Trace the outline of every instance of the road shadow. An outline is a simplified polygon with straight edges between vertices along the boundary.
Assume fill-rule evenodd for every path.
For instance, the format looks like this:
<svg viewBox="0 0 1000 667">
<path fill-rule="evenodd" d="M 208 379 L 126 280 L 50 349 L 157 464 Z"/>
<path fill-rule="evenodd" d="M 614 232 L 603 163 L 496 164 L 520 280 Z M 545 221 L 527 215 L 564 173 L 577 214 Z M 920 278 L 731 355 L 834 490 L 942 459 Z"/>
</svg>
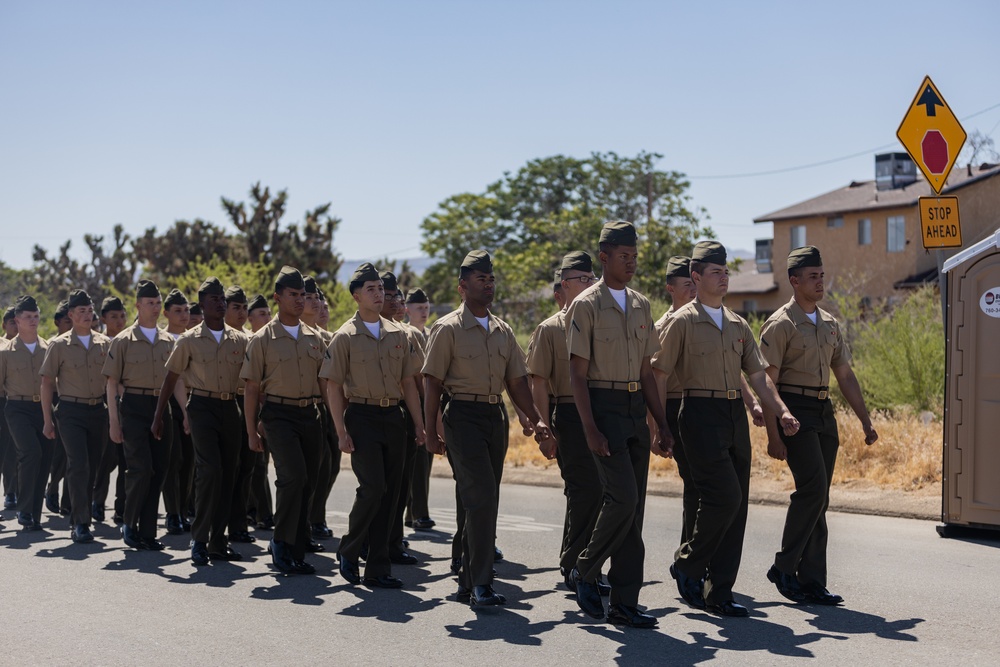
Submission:
<svg viewBox="0 0 1000 667">
<path fill-rule="evenodd" d="M 362 585 L 347 584 L 339 589 L 354 595 L 358 599 L 355 603 L 338 612 L 339 615 L 372 619 L 392 623 L 404 623 L 414 620 L 415 615 L 429 611 L 444 603 L 440 598 L 426 599 L 418 597 L 406 589 L 391 590 L 383 589 L 371 589 Z"/>
<path fill-rule="evenodd" d="M 678 666 L 699 664 L 714 659 L 718 650 L 717 646 L 695 643 L 689 643 L 669 635 L 659 628 L 651 629 L 637 629 L 617 626 L 584 617 L 588 623 L 581 628 L 591 634 L 620 644 L 615 660 L 616 664 L 631 667 L 635 665 L 657 662 Z M 651 614 L 662 620 L 673 609 L 647 610 Z M 575 614 L 566 612 L 566 620 L 572 622 L 578 620 Z"/>
<path fill-rule="evenodd" d="M 0 535 L 0 547 L 21 550 L 26 550 L 34 547 L 39 543 L 44 541 L 53 536 L 54 532 L 44 527 L 40 530 L 27 531 L 21 530 L 21 526 L 14 522 L 13 526 L 6 525 Z"/>
<path fill-rule="evenodd" d="M 819 630 L 848 634 L 871 634 L 883 639 L 912 642 L 919 641 L 915 635 L 907 633 L 926 619 L 915 618 L 890 621 L 883 617 L 838 606 L 809 605 L 795 607 L 806 613 L 813 613 L 814 617 L 806 621 Z"/>
<path fill-rule="evenodd" d="M 951 525 L 942 525 L 937 527 L 937 531 L 940 536 L 951 540 L 973 544 L 986 547 L 1000 548 L 1000 531 L 965 526 Z"/>
<path fill-rule="evenodd" d="M 340 588 L 334 584 L 338 582 L 325 576 L 309 575 L 286 575 L 276 571 L 271 574 L 258 575 L 264 577 L 274 577 L 274 586 L 259 586 L 252 591 L 250 597 L 254 599 L 276 601 L 287 601 L 295 604 L 311 606 L 318 606 L 325 603 L 325 598 L 337 592 Z"/>
<path fill-rule="evenodd" d="M 119 544 L 112 542 L 107 542 L 97 539 L 89 543 L 75 543 L 70 539 L 66 539 L 66 544 L 56 547 L 39 549 L 36 556 L 46 558 L 59 558 L 72 561 L 82 561 L 91 557 L 120 550 Z"/>
<path fill-rule="evenodd" d="M 533 623 L 527 618 L 511 610 L 508 606 L 468 608 L 475 617 L 461 625 L 444 625 L 450 637 L 470 641 L 485 641 L 500 640 L 507 644 L 522 646 L 540 646 L 542 642 L 541 636 L 565 621 L 555 620 Z"/>
</svg>

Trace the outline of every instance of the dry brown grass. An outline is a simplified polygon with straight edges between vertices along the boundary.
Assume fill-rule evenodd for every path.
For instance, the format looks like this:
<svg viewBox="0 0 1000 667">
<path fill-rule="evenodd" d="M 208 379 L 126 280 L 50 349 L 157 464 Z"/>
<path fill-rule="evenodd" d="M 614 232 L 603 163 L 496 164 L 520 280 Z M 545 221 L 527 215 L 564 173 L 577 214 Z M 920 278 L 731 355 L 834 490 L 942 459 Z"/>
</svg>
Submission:
<svg viewBox="0 0 1000 667">
<path fill-rule="evenodd" d="M 863 432 L 856 417 L 849 411 L 841 410 L 837 414 L 841 443 L 833 485 L 848 484 L 859 481 L 866 481 L 887 489 L 913 491 L 941 482 L 942 426 L 939 421 L 924 422 L 918 415 L 875 415 L 873 421 L 880 438 L 878 442 L 870 447 L 865 445 Z M 767 478 L 783 484 L 790 489 L 794 485 L 786 463 L 772 459 L 766 455 L 766 435 L 764 429 L 751 427 L 753 461 L 752 476 L 759 478 Z M 543 468 L 556 467 L 556 462 L 544 460 L 533 439 L 522 435 L 520 427 L 515 423 L 511 430 L 507 462 L 515 467 L 528 466 Z M 650 470 L 655 475 L 676 475 L 676 466 L 673 461 L 652 456 Z"/>
</svg>

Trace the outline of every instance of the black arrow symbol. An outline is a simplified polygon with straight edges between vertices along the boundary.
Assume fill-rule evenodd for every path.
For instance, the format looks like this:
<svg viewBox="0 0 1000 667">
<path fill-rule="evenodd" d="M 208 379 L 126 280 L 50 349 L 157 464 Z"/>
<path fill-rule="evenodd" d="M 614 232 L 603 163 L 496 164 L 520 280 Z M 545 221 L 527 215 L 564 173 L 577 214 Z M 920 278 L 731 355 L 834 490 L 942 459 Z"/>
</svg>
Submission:
<svg viewBox="0 0 1000 667">
<path fill-rule="evenodd" d="M 926 108 L 926 113 L 928 117 L 936 117 L 936 106 L 944 106 L 943 102 L 930 85 L 928 85 L 921 95 L 916 104 L 917 106 L 924 105 Z"/>
</svg>

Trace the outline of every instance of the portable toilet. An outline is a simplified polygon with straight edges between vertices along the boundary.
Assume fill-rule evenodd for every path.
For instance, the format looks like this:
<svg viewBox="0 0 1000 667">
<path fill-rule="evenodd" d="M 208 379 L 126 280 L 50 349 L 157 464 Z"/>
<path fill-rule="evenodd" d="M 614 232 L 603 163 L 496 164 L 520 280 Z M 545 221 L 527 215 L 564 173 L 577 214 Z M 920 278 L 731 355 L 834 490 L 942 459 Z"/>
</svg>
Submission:
<svg viewBox="0 0 1000 667">
<path fill-rule="evenodd" d="M 945 413 L 944 420 L 942 526 L 937 530 L 946 537 L 950 526 L 1000 529 L 1000 355 L 996 352 L 1000 339 L 1000 229 L 991 236 L 949 258 L 943 265 L 946 345 Z"/>
</svg>

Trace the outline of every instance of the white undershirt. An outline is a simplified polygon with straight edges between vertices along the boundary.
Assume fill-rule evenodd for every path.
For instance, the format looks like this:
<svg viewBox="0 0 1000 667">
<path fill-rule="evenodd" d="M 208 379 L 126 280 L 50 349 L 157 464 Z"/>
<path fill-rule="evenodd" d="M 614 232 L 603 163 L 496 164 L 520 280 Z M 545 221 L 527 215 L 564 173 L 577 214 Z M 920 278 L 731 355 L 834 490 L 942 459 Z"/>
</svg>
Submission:
<svg viewBox="0 0 1000 667">
<path fill-rule="evenodd" d="M 612 289 L 609 287 L 609 291 L 623 312 L 625 312 L 626 308 L 626 289 L 618 290 Z"/>
<path fill-rule="evenodd" d="M 299 333 L 301 325 L 299 324 L 290 327 L 281 323 L 281 325 L 293 338 L 297 340 Z"/>
<path fill-rule="evenodd" d="M 378 340 L 380 337 L 380 320 L 372 323 L 368 322 L 362 320 L 365 326 L 374 337 Z"/>
<path fill-rule="evenodd" d="M 705 310 L 710 316 L 719 328 L 722 331 L 722 320 L 723 316 L 722 313 L 723 312 L 722 307 L 717 308 L 713 308 L 706 305 L 702 304 Z"/>
<path fill-rule="evenodd" d="M 156 327 L 150 328 L 143 327 L 140 325 L 139 327 L 141 332 L 146 336 L 150 343 L 155 344 L 157 337 L 158 330 Z"/>
<path fill-rule="evenodd" d="M 89 350 L 90 343 L 91 339 L 91 335 L 87 335 L 85 336 L 77 336 L 78 340 L 82 343 L 85 348 Z"/>
<path fill-rule="evenodd" d="M 815 311 L 812 313 L 806 313 L 806 315 L 809 319 L 814 325 L 817 323 L 817 312 Z"/>
<path fill-rule="evenodd" d="M 217 331 L 211 329 L 206 327 L 213 336 L 217 343 L 221 343 L 222 336 L 224 332 L 223 330 Z"/>
<path fill-rule="evenodd" d="M 475 318 L 480 324 L 488 333 L 489 329 L 489 320 L 488 316 L 481 318 L 477 317 Z"/>
<path fill-rule="evenodd" d="M 32 342 L 34 343 L 25 343 L 26 346 L 32 354 L 34 354 L 37 346 L 37 342 Z"/>
</svg>

